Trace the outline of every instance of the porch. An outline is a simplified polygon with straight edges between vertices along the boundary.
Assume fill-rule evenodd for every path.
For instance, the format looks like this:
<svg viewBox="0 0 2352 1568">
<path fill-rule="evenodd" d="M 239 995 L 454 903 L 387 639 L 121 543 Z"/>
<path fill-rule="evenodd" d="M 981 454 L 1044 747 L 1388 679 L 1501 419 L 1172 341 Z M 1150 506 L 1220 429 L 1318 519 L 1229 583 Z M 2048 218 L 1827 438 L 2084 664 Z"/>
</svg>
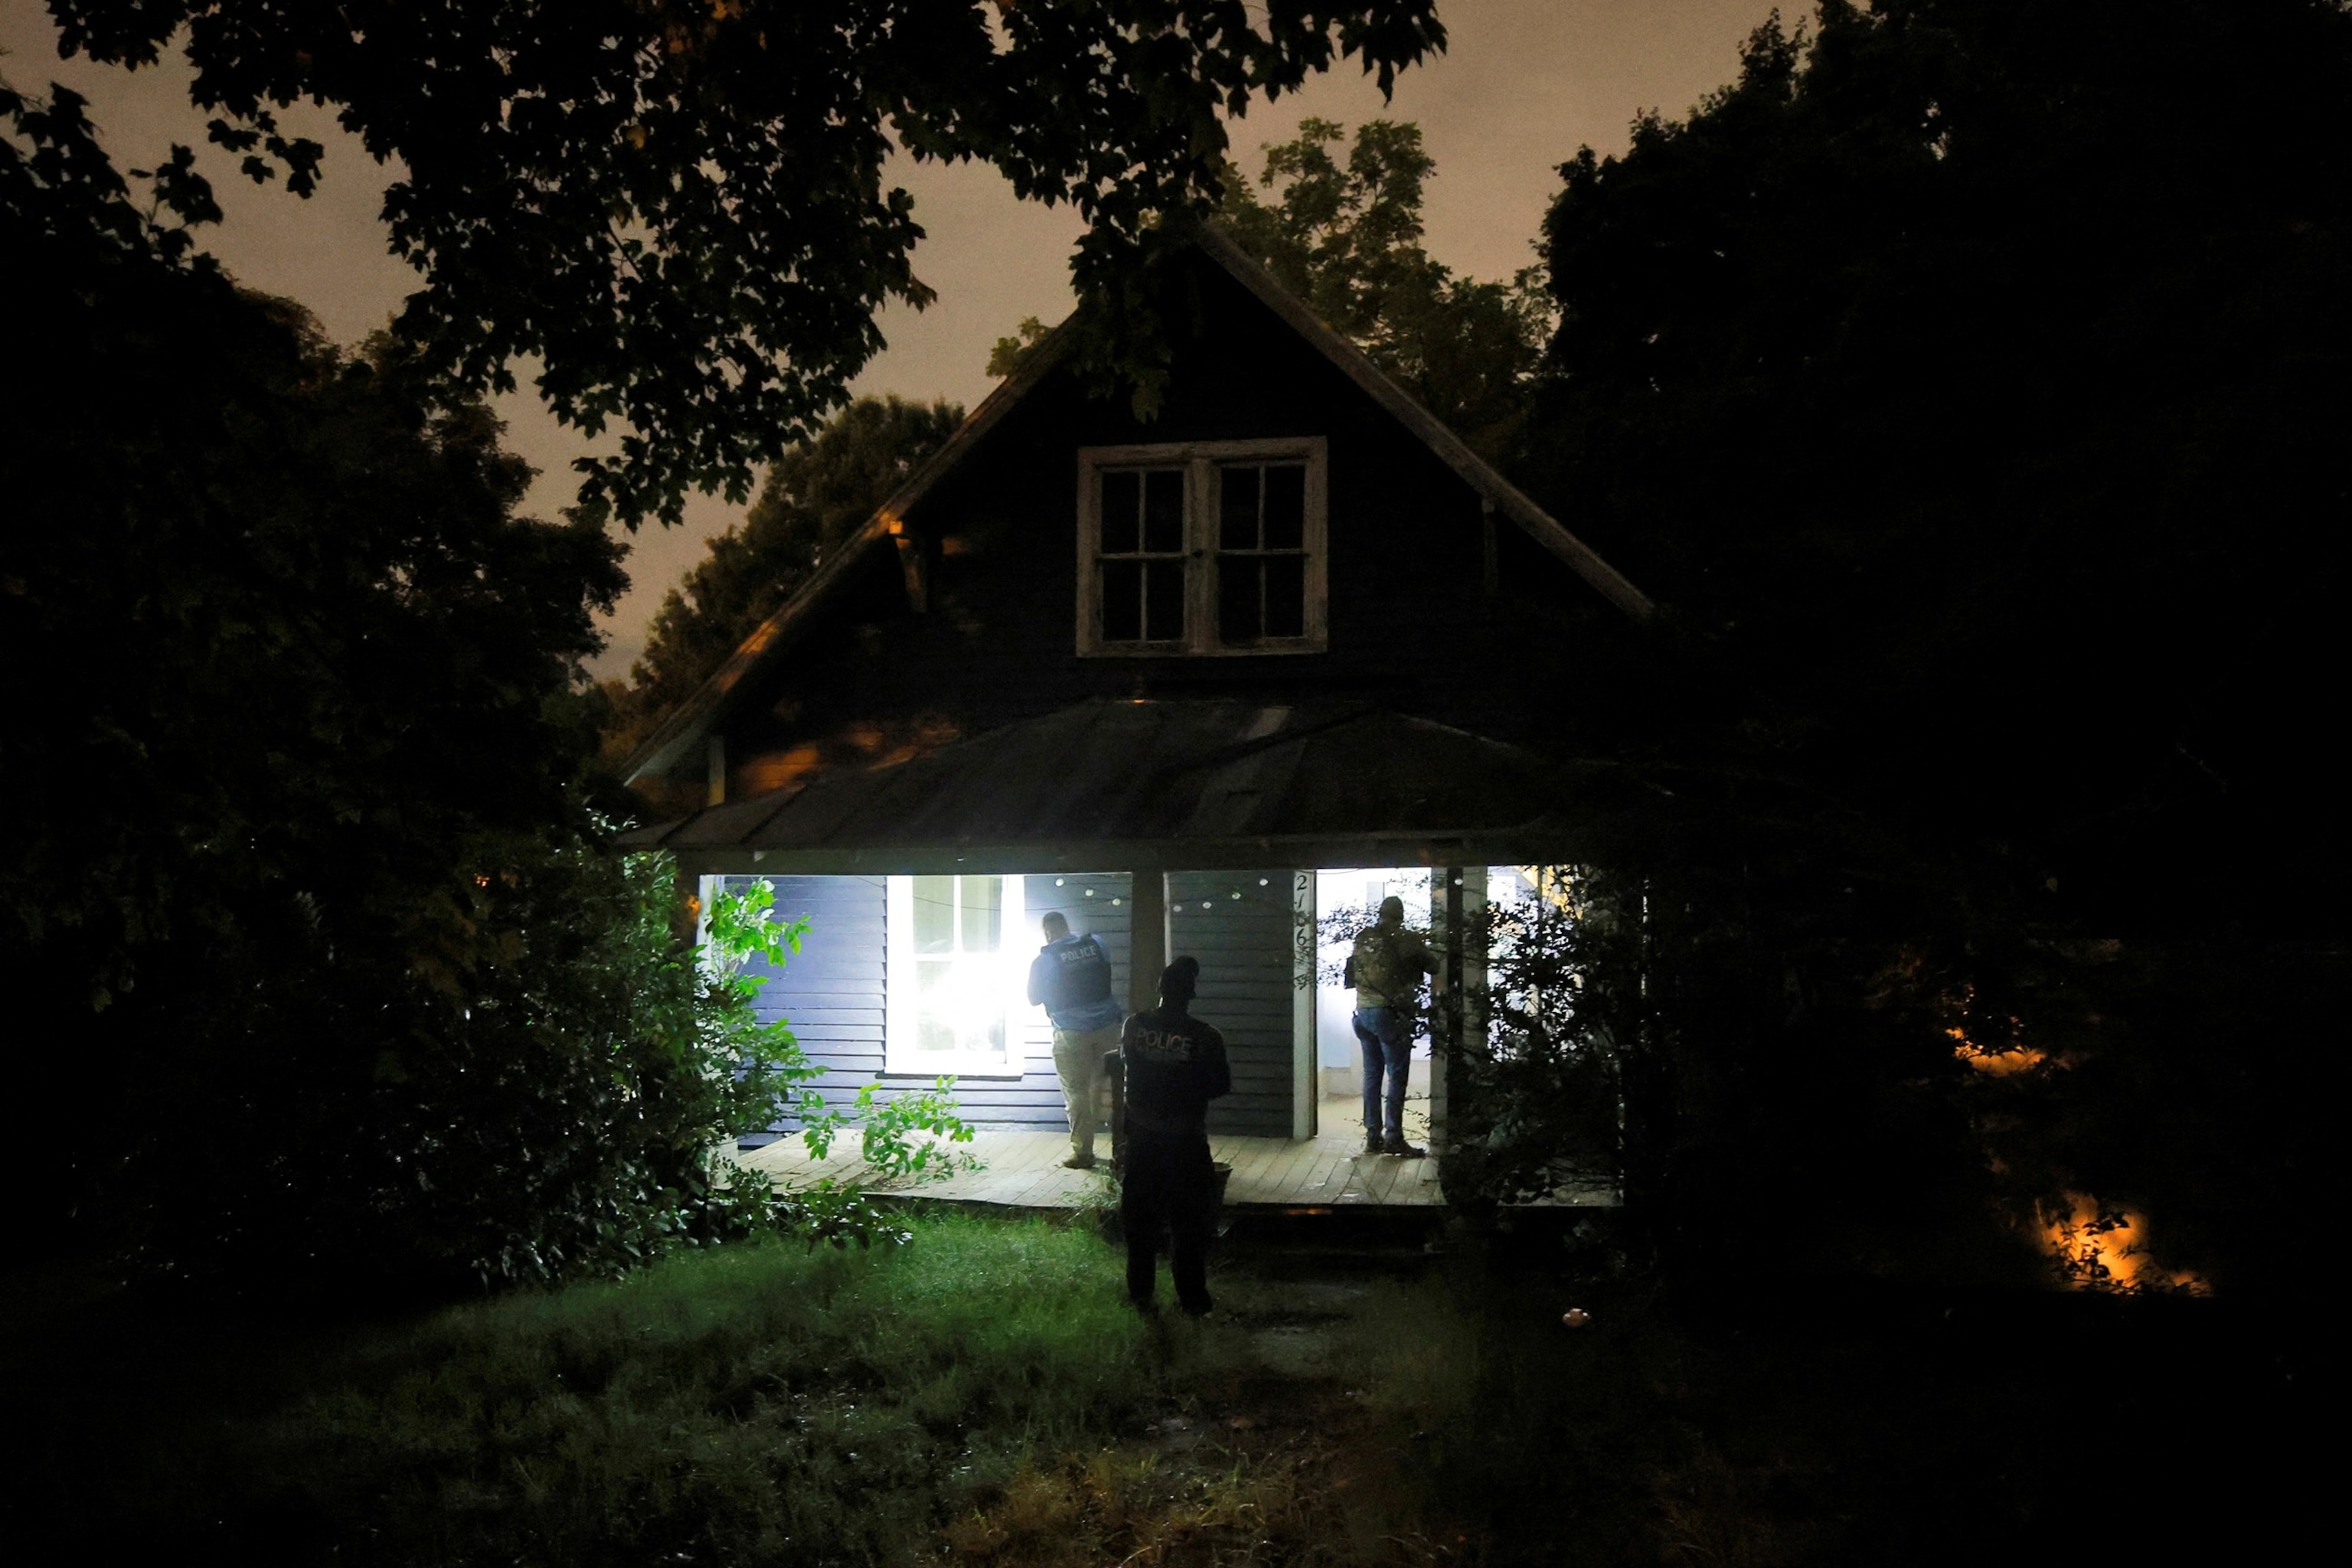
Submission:
<svg viewBox="0 0 2352 1568">
<path fill-rule="evenodd" d="M 1224 1199 L 1226 1208 L 1281 1210 L 1418 1208 L 1441 1206 L 1440 1158 L 1403 1159 L 1364 1155 L 1357 1101 L 1334 1095 L 1322 1101 L 1316 1137 L 1212 1135 L 1212 1158 L 1232 1167 Z M 1108 1132 L 1097 1140 L 1101 1166 L 1090 1173 L 1064 1167 L 1071 1145 L 1065 1131 L 994 1130 L 977 1131 L 968 1148 L 983 1163 L 981 1169 L 931 1183 L 887 1182 L 874 1189 L 939 1202 L 993 1208 L 1073 1209 L 1115 1202 L 1116 1189 L 1108 1177 Z M 802 1184 L 827 1176 L 846 1179 L 858 1174 L 860 1163 L 854 1140 L 824 1162 L 813 1161 L 796 1135 L 739 1156 L 743 1165 L 781 1184 Z M 1543 1206 L 1612 1207 L 1618 1201 L 1608 1184 L 1563 1185 Z M 1428 1100 L 1419 1096 L 1406 1104 L 1406 1133 L 1417 1144 L 1429 1140 Z"/>
</svg>

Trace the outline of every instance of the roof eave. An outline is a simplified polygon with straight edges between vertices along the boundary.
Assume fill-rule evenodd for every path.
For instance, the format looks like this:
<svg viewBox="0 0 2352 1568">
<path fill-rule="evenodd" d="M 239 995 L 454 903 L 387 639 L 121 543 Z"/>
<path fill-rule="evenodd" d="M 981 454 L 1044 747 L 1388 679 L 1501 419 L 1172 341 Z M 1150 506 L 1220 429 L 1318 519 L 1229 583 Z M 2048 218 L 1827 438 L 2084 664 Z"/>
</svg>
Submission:
<svg viewBox="0 0 2352 1568">
<path fill-rule="evenodd" d="M 851 876 L 1037 873 L 1118 870 L 1186 871 L 1281 868 L 1339 868 L 1374 865 L 1449 866 L 1549 864 L 1582 859 L 1591 853 L 1590 831 L 1571 823 L 1547 818 L 1503 827 L 1178 838 L 1034 839 L 941 844 L 814 846 L 769 849 L 746 845 L 698 846 L 667 850 L 688 875 Z"/>
<path fill-rule="evenodd" d="M 1327 324 L 1214 223 L 1202 223 L 1198 231 L 1198 244 L 1258 299 L 1314 345 L 1363 391 L 1415 434 L 1468 485 L 1612 602 L 1638 619 L 1654 612 L 1654 604 L 1617 570 L 1495 469 L 1345 338 Z"/>
<path fill-rule="evenodd" d="M 750 674 L 805 628 L 818 605 L 874 545 L 899 531 L 909 510 L 1067 354 L 1076 338 L 1071 319 L 1066 319 L 1026 352 L 1017 371 L 998 384 L 963 423 L 788 600 L 748 636 L 732 655 L 656 728 L 623 765 L 625 783 L 669 772 L 731 710 Z"/>
</svg>

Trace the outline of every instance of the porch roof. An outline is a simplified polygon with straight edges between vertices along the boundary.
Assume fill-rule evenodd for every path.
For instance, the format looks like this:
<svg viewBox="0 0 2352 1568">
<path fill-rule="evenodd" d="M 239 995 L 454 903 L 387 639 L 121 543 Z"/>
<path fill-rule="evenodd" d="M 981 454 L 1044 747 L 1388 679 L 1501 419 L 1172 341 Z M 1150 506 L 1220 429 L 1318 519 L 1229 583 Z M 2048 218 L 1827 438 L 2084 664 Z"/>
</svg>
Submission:
<svg viewBox="0 0 2352 1568">
<path fill-rule="evenodd" d="M 625 837 L 625 847 L 670 850 L 689 872 L 898 873 L 1540 862 L 1571 857 L 1570 833 L 1552 813 L 1554 765 L 1522 748 L 1417 718 L 1362 706 L 1320 708 L 1229 700 L 1094 701 L 986 732 L 907 761 L 829 773 L 800 786 L 717 806 Z"/>
</svg>

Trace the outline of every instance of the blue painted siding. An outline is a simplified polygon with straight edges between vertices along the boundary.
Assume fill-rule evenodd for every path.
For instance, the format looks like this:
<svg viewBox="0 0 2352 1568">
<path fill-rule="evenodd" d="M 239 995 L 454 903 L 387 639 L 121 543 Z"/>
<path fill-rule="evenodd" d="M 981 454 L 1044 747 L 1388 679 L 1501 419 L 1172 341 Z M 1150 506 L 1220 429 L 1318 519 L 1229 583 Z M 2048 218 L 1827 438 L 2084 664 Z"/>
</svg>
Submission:
<svg viewBox="0 0 2352 1568">
<path fill-rule="evenodd" d="M 828 1069 L 817 1086 L 829 1103 L 846 1104 L 869 1081 L 914 1086 L 922 1079 L 884 1077 L 887 987 L 886 880 L 879 877 L 774 877 L 776 912 L 781 919 L 807 917 L 811 926 L 801 952 L 764 986 L 758 1005 L 763 1020 L 786 1019 L 812 1061 Z M 1013 1019 L 1024 1067 L 1018 1077 L 962 1079 L 956 1090 L 968 1121 L 987 1128 L 1059 1129 L 1066 1125 L 1052 1057 L 1050 1026 L 1042 1009 L 1031 1007 Z M 1064 911 L 1076 931 L 1099 936 L 1112 959 L 1117 994 L 1125 994 L 1129 948 L 1127 873 L 1035 875 L 1024 879 L 1025 930 L 1013 934 L 1016 952 L 1027 953 L 1043 942 L 1036 924 L 1049 909 Z M 732 889 L 757 879 L 734 876 L 722 880 Z M 798 1123 L 787 1119 L 771 1135 L 791 1132 Z M 745 1139 L 747 1147 L 770 1140 Z"/>
<path fill-rule="evenodd" d="M 1293 1063 L 1292 873 L 1283 868 L 1254 871 L 1176 872 L 1169 875 L 1171 956 L 1189 952 L 1202 963 L 1200 991 L 1192 1011 L 1223 1034 L 1234 1075 L 1234 1093 L 1210 1106 L 1210 1130 L 1226 1134 L 1287 1137 L 1291 1131 Z"/>
<path fill-rule="evenodd" d="M 807 918 L 811 925 L 801 952 L 779 973 L 754 965 L 768 980 L 757 1005 L 762 1021 L 787 1020 L 809 1059 L 828 1070 L 816 1085 L 830 1103 L 846 1103 L 882 1067 L 886 985 L 885 882 L 880 877 L 772 877 L 778 919 Z M 739 889 L 760 879 L 750 876 L 721 879 L 727 889 Z M 771 1130 L 780 1134 L 798 1125 L 789 1119 Z M 744 1139 L 747 1146 L 772 1140 Z"/>
</svg>

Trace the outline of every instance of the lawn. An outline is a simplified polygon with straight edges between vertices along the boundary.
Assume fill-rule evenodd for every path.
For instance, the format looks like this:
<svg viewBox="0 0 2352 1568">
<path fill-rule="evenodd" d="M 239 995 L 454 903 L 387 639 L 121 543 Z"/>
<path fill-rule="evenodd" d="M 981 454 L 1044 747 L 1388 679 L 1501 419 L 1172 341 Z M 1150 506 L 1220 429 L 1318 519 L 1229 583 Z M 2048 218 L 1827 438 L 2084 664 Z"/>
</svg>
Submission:
<svg viewBox="0 0 2352 1568">
<path fill-rule="evenodd" d="M 929 1216 L 905 1248 L 845 1254 L 769 1244 L 680 1256 L 625 1280 L 321 1328 L 258 1308 L 181 1310 L 55 1281 L 16 1295 L 4 1364 L 15 1437 L 4 1534 L 40 1560 L 119 1550 L 257 1563 L 1299 1564 L 2009 1561 L 2171 1535 L 2231 1517 L 2243 1543 L 2281 1521 L 2312 1455 L 2290 1437 L 2311 1398 L 2292 1344 L 2225 1303 L 1941 1297 L 1855 1288 L 1670 1309 L 1640 1282 L 1575 1266 L 1554 1239 L 1452 1249 L 1313 1250 L 1294 1238 L 1231 1247 L 1218 1264 L 1214 1318 L 1139 1320 L 1120 1304 L 1116 1255 L 1086 1226 Z M 1590 1328 L 1563 1327 L 1568 1304 L 1592 1311 Z"/>
<path fill-rule="evenodd" d="M 913 1245 L 863 1254 L 771 1244 L 686 1254 L 617 1282 L 522 1295 L 318 1335 L 269 1331 L 236 1317 L 124 1319 L 105 1344 L 78 1334 L 112 1429 L 93 1431 L 95 1408 L 50 1382 L 64 1424 L 92 1440 L 33 1460 L 49 1470 L 36 1494 L 92 1531 L 156 1544 L 408 1563 L 888 1562 L 913 1556 L 962 1500 L 1014 1472 L 1029 1453 L 1080 1446 L 1128 1418 L 1147 1379 L 1143 1328 L 1120 1304 L 1105 1247 L 1085 1231 L 944 1219 L 923 1223 Z"/>
</svg>

